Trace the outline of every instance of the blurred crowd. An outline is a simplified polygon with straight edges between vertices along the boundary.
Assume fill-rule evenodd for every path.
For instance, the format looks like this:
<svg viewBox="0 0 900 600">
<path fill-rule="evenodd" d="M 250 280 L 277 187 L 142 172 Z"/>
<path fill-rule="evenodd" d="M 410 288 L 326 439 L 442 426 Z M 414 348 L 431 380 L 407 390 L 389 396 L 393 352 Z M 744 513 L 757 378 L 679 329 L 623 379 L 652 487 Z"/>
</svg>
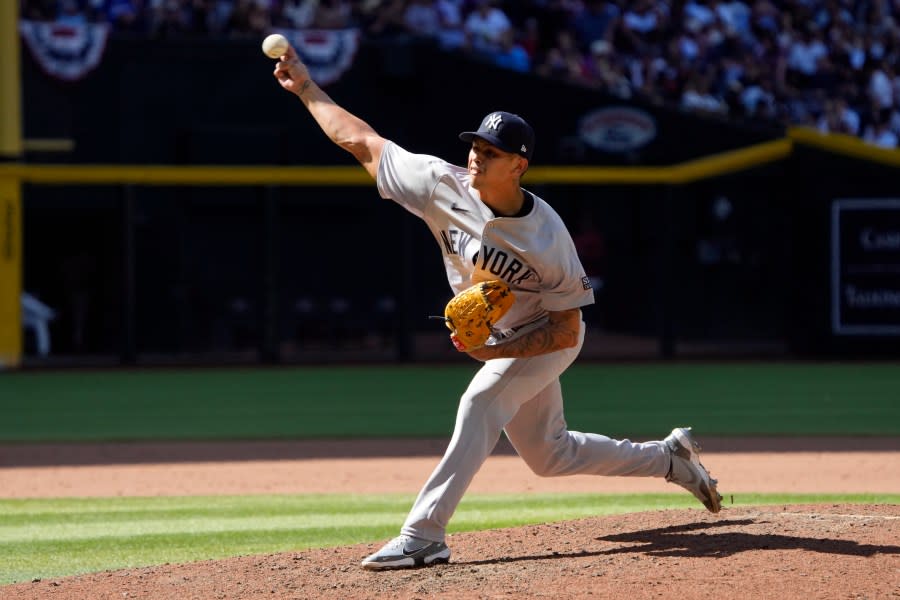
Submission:
<svg viewBox="0 0 900 600">
<path fill-rule="evenodd" d="M 23 18 L 64 22 L 109 22 L 116 31 L 158 37 L 201 35 L 259 37 L 272 28 L 360 28 L 368 37 L 409 36 L 429 38 L 450 51 L 466 52 L 506 68 L 591 86 L 625 99 L 634 98 L 726 118 L 811 126 L 823 131 L 854 135 L 880 147 L 897 148 L 900 137 L 900 0 L 315 0 L 21 0 Z"/>
</svg>

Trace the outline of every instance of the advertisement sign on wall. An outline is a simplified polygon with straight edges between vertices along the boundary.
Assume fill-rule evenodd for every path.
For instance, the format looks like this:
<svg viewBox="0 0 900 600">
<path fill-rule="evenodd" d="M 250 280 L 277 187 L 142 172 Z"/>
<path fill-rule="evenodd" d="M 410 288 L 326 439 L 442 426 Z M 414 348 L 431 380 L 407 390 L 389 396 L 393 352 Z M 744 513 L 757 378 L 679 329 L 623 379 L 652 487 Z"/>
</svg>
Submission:
<svg viewBox="0 0 900 600">
<path fill-rule="evenodd" d="M 589 113 L 580 119 L 578 126 L 579 135 L 588 145 L 603 151 L 616 153 L 632 151 L 642 147 L 656 138 L 657 132 L 656 122 L 651 115 L 642 110 L 626 106 L 616 106 L 596 110 Z"/>
<path fill-rule="evenodd" d="M 839 199 L 832 202 L 831 250 L 832 330 L 836 335 L 863 336 L 900 336 L 900 198 L 894 199 Z"/>
</svg>

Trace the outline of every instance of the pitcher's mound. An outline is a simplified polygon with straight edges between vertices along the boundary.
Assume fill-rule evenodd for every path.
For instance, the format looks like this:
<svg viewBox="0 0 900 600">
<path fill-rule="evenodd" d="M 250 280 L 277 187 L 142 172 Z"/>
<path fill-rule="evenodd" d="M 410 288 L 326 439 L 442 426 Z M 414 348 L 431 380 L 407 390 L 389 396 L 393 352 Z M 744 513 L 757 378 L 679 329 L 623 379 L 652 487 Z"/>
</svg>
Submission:
<svg viewBox="0 0 900 600">
<path fill-rule="evenodd" d="M 3 598 L 110 599 L 221 599 L 490 598 L 574 598 L 657 599 L 774 598 L 783 599 L 836 598 L 887 598 L 897 594 L 900 583 L 900 505 L 833 505 L 829 504 L 726 508 L 717 516 L 698 510 L 673 510 L 600 517 L 558 523 L 451 535 L 447 540 L 453 552 L 450 564 L 412 570 L 371 572 L 360 569 L 358 561 L 381 545 L 377 543 L 346 547 L 134 569 L 4 586 Z"/>
</svg>

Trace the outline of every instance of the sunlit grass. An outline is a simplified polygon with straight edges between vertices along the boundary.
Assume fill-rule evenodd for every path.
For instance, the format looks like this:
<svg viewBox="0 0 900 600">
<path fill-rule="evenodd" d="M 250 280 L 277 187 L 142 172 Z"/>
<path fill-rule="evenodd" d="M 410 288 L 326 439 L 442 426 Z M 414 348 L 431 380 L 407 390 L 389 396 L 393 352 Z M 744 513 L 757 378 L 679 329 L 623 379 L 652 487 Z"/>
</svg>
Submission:
<svg viewBox="0 0 900 600">
<path fill-rule="evenodd" d="M 388 539 L 396 534 L 414 498 L 397 494 L 380 496 L 308 495 L 0 500 L 0 584 L 124 568 L 363 543 Z M 474 495 L 464 498 L 449 529 L 451 533 L 559 521 L 602 515 L 676 508 L 703 510 L 689 495 L 680 494 Z M 830 503 L 900 503 L 899 495 L 826 495 L 742 494 L 734 496 L 734 507 L 763 504 Z"/>
</svg>

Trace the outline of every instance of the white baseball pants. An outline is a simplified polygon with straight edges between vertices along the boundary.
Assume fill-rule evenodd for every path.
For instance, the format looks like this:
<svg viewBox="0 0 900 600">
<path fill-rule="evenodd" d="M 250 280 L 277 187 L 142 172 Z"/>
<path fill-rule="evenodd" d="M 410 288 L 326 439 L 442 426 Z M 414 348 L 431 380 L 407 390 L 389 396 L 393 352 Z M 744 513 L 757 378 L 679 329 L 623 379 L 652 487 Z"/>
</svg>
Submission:
<svg viewBox="0 0 900 600">
<path fill-rule="evenodd" d="M 444 541 L 447 525 L 470 483 L 496 444 L 503 429 L 517 452 L 538 476 L 585 474 L 613 476 L 665 476 L 670 466 L 670 456 L 663 441 L 633 443 L 628 440 L 614 440 L 602 435 L 568 430 L 563 411 L 563 401 L 559 377 L 575 359 L 583 344 L 585 329 L 583 322 L 577 347 L 525 359 L 496 359 L 487 361 L 477 373 L 460 400 L 454 431 L 445 454 L 420 492 L 401 530 L 403 534 L 434 541 Z"/>
</svg>

